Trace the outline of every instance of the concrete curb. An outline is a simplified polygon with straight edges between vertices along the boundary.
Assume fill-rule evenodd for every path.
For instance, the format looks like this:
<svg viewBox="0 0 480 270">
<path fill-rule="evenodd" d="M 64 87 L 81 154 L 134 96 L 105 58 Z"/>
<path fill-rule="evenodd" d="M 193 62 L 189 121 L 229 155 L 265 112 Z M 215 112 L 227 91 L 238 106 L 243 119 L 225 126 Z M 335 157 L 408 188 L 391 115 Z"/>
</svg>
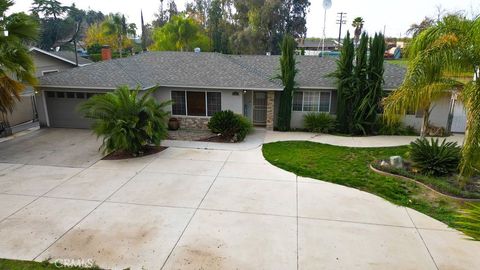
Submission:
<svg viewBox="0 0 480 270">
<path fill-rule="evenodd" d="M 455 200 L 467 202 L 480 202 L 480 199 L 474 199 L 462 198 L 449 195 L 440 192 L 434 189 L 423 183 L 411 178 L 386 172 L 379 170 L 375 168 L 370 164 L 369 167 L 372 171 L 376 173 L 384 176 L 388 176 L 407 181 L 414 182 L 441 196 L 449 198 Z"/>
</svg>

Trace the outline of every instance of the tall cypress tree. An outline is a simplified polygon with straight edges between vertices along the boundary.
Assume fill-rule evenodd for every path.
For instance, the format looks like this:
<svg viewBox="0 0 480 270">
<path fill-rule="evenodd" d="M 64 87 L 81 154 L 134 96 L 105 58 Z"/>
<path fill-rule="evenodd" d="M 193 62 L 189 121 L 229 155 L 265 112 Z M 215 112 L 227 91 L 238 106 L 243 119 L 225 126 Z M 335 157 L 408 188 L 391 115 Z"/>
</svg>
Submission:
<svg viewBox="0 0 480 270">
<path fill-rule="evenodd" d="M 363 101 L 369 90 L 367 68 L 368 70 L 368 61 L 367 63 L 368 51 L 369 39 L 367 33 L 362 33 L 359 44 L 356 51 L 356 62 L 353 73 L 354 80 L 354 84 L 352 88 L 353 92 L 353 99 L 350 104 L 351 104 L 353 117 L 350 123 L 350 133 L 355 134 L 367 133 L 364 126 L 364 113 L 360 108 Z"/>
<path fill-rule="evenodd" d="M 279 131 L 288 131 L 290 128 L 292 99 L 295 85 L 295 77 L 297 72 L 296 65 L 295 54 L 295 50 L 296 44 L 294 38 L 290 35 L 285 35 L 285 36 L 282 42 L 282 54 L 280 58 L 281 71 L 281 75 L 278 77 L 281 79 L 284 86 L 284 89 L 281 94 L 280 101 L 278 119 L 277 126 Z"/>
<path fill-rule="evenodd" d="M 383 92 L 384 55 L 385 47 L 385 43 L 383 35 L 377 33 L 371 41 L 365 33 L 361 36 L 358 48 L 355 51 L 353 42 L 348 32 L 342 47 L 340 59 L 337 62 L 337 71 L 331 75 L 337 79 L 337 120 L 339 131 L 343 133 L 354 134 L 370 134 L 374 132 L 374 128 Z M 368 47 L 370 47 L 370 54 L 368 54 Z"/>
<path fill-rule="evenodd" d="M 343 41 L 343 46 L 341 51 L 340 58 L 337 62 L 337 70 L 331 75 L 337 79 L 337 109 L 336 116 L 339 131 L 342 133 L 349 133 L 349 124 L 352 120 L 351 113 L 351 107 L 350 100 L 352 97 L 353 75 L 352 74 L 354 66 L 353 62 L 355 54 L 354 43 L 350 36 L 348 31 L 347 34 Z"/>
<path fill-rule="evenodd" d="M 369 91 L 365 97 L 365 119 L 369 133 L 374 133 L 374 126 L 377 118 L 382 97 L 383 97 L 383 87 L 384 79 L 383 81 L 384 67 L 384 53 L 386 49 L 385 41 L 384 36 L 380 33 L 376 33 L 370 44 L 370 51 L 368 68 L 367 72 L 368 76 L 368 81 Z"/>
</svg>

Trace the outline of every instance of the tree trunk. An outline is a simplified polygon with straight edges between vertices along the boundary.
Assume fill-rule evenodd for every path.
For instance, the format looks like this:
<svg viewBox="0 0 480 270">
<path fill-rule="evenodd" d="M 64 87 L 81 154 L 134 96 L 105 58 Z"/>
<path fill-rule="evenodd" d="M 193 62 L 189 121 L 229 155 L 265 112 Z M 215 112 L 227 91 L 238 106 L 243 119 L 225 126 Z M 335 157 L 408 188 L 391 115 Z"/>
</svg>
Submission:
<svg viewBox="0 0 480 270">
<path fill-rule="evenodd" d="M 119 42 L 119 55 L 121 59 L 122 57 L 123 37 L 121 36 L 120 35 Z"/>
<path fill-rule="evenodd" d="M 423 138 L 427 136 L 429 126 L 429 122 L 430 110 L 429 108 L 425 109 L 424 108 L 423 122 L 422 124 L 420 136 Z"/>
</svg>

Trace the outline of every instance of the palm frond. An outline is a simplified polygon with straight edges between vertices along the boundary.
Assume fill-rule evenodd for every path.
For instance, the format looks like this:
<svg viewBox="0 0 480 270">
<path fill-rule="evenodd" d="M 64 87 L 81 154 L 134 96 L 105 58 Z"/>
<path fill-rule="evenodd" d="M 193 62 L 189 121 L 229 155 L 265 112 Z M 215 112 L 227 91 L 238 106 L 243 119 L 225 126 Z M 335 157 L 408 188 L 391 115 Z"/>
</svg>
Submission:
<svg viewBox="0 0 480 270">
<path fill-rule="evenodd" d="M 98 137 L 103 137 L 102 151 L 107 154 L 114 151 L 126 151 L 136 155 L 140 154 L 146 145 L 150 144 L 159 145 L 162 139 L 167 136 L 166 125 L 168 119 L 169 113 L 164 110 L 165 106 L 171 105 L 171 101 L 157 102 L 152 95 L 155 89 L 143 92 L 139 88 L 135 89 L 131 89 L 126 86 L 120 86 L 113 92 L 102 95 L 98 95 L 94 96 L 80 106 L 80 110 L 86 117 L 95 120 L 92 128 Z"/>
<path fill-rule="evenodd" d="M 470 203 L 463 209 L 458 217 L 457 225 L 460 227 L 462 232 L 471 237 L 475 240 L 480 241 L 480 205 L 476 204 Z"/>
<path fill-rule="evenodd" d="M 12 112 L 14 108 L 16 101 L 19 101 L 21 92 L 24 90 L 25 86 L 17 81 L 12 79 L 5 75 L 0 76 L 0 112 L 3 113 Z"/>
</svg>

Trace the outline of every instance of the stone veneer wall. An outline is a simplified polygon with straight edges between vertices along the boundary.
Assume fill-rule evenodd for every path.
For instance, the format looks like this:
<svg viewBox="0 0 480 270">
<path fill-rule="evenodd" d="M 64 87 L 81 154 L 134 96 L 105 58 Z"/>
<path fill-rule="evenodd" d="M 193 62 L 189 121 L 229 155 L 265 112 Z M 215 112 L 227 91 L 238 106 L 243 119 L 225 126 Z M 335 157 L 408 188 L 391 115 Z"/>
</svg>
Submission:
<svg viewBox="0 0 480 270">
<path fill-rule="evenodd" d="M 210 119 L 209 117 L 178 117 L 176 116 L 175 118 L 179 119 L 180 123 L 180 127 L 186 129 L 195 129 L 208 130 L 208 126 L 207 125 Z"/>
<path fill-rule="evenodd" d="M 275 93 L 274 91 L 270 91 L 268 92 L 267 93 L 267 102 L 266 129 L 269 130 L 273 130 L 274 126 L 274 119 L 275 97 Z"/>
</svg>

